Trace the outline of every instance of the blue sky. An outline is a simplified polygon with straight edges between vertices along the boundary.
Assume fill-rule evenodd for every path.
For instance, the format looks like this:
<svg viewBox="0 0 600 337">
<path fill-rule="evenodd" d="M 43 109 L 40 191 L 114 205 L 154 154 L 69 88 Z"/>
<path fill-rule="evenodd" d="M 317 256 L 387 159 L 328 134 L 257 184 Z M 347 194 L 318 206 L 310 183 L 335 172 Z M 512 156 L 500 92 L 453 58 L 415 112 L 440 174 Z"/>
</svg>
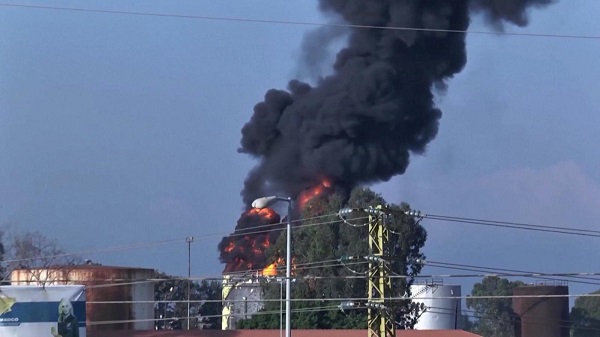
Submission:
<svg viewBox="0 0 600 337">
<path fill-rule="evenodd" d="M 180 275 L 187 273 L 187 235 L 198 237 L 192 248 L 192 275 L 217 276 L 224 268 L 218 261 L 217 242 L 232 230 L 243 206 L 239 194 L 246 174 L 255 162 L 238 152 L 241 128 L 250 117 L 254 106 L 269 88 L 285 88 L 288 80 L 302 73 L 298 67 L 302 37 L 312 29 L 306 26 L 78 12 L 0 6 L 0 223 L 16 230 L 37 230 L 57 239 L 70 253 L 179 238 L 179 243 L 85 255 L 100 263 L 146 267 Z M 600 230 L 600 158 L 597 154 L 600 97 L 595 86 L 600 75 L 599 40 L 470 34 L 467 39 L 468 63 L 464 70 L 449 82 L 447 93 L 436 98 L 443 112 L 439 134 L 424 156 L 414 157 L 406 174 L 372 187 L 391 202 L 405 201 L 426 213 Z M 600 263 L 595 257 L 598 239 L 492 228 L 424 220 L 429 236 L 424 252 L 430 260 L 549 272 L 599 271 Z M 23 1 L 18 3 L 112 10 L 274 20 L 324 22 L 313 2 L 264 1 L 157 1 L 151 2 L 135 1 Z M 531 12 L 531 24 L 525 28 L 506 26 L 507 32 L 600 36 L 599 3 L 594 0 L 562 1 L 546 9 Z M 571 284 L 571 293 L 590 291 L 600 287 Z M 476 17 L 471 30 L 491 30 Z M 427 273 L 452 272 L 430 268 Z"/>
</svg>

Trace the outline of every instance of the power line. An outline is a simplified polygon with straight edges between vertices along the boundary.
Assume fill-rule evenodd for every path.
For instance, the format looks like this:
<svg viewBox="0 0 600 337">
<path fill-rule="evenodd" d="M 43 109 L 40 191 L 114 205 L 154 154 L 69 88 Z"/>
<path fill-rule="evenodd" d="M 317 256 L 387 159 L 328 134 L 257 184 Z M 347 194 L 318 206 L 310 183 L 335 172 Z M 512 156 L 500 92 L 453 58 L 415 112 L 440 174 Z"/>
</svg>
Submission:
<svg viewBox="0 0 600 337">
<path fill-rule="evenodd" d="M 551 294 L 529 295 L 524 294 L 522 295 L 472 295 L 450 296 L 422 296 L 416 297 L 410 296 L 386 297 L 385 300 L 394 301 L 417 300 L 423 300 L 428 299 L 432 300 L 437 299 L 502 299 L 525 298 L 582 298 L 580 297 L 589 298 L 593 298 L 600 297 L 600 293 L 581 293 L 577 294 Z M 359 297 L 355 298 L 296 298 L 291 300 L 299 302 L 314 301 L 363 301 L 369 299 L 366 297 Z M 263 299 L 262 301 L 269 301 L 278 302 L 280 299 Z M 222 300 L 214 300 L 218 302 Z"/>
<path fill-rule="evenodd" d="M 472 295 L 450 296 L 421 296 L 417 297 L 411 296 L 387 297 L 384 299 L 387 301 L 425 300 L 452 299 L 458 300 L 467 299 L 471 299 L 475 300 L 482 299 L 503 299 L 526 298 L 540 298 L 544 299 L 555 298 L 595 298 L 600 297 L 600 293 L 580 293 L 576 294 L 549 294 L 529 295 L 525 294 L 521 295 Z M 320 297 L 316 298 L 292 298 L 291 301 L 296 302 L 315 302 L 350 301 L 365 301 L 369 299 L 368 297 L 341 297 L 337 298 L 327 297 Z M 86 303 L 102 304 L 117 303 L 187 303 L 187 300 L 138 300 L 136 301 L 90 301 Z M 215 303 L 222 302 L 240 303 L 247 302 L 278 302 L 282 300 L 278 298 L 274 299 L 267 299 L 226 300 L 228 299 L 200 300 L 191 300 L 191 302 Z"/>
<path fill-rule="evenodd" d="M 435 220 L 455 222 L 498 227 L 565 234 L 594 237 L 600 237 L 600 231 L 576 228 L 536 225 L 522 223 L 492 220 L 486 220 L 462 217 L 425 214 L 420 214 L 424 218 Z M 71 253 L 65 253 L 48 256 L 18 259 L 9 259 L 1 262 L 6 264 L 74 256 L 114 252 L 125 250 L 145 248 L 153 247 L 163 245 L 170 245 L 185 242 L 185 238 L 165 240 L 150 242 L 146 242 L 88 250 Z M 280 231 L 285 229 L 277 227 L 286 223 L 283 222 L 276 222 L 278 223 L 260 225 L 248 228 L 234 230 L 234 233 L 224 232 L 194 235 L 198 240 L 224 236 L 231 237 L 262 234 L 274 231 Z M 337 219 L 335 220 L 295 225 L 293 229 L 299 229 L 322 225 L 333 224 L 344 222 L 344 220 Z M 329 217 L 339 216 L 337 212 L 313 217 L 297 219 L 290 221 L 293 223 L 297 223 Z M 352 221 L 368 219 L 368 216 L 351 218 Z"/>
<path fill-rule="evenodd" d="M 521 276 L 519 275 L 511 275 L 507 273 L 518 273 L 529 274 L 524 277 L 533 277 L 543 279 L 548 279 L 547 276 L 556 276 L 572 278 L 568 280 L 557 279 L 560 281 L 567 281 L 575 283 L 589 284 L 596 285 L 600 285 L 600 279 L 589 276 L 600 276 L 600 273 L 592 272 L 562 273 L 549 273 L 535 272 L 515 269 L 495 268 L 461 264 L 442 262 L 430 261 L 425 264 L 435 268 L 440 268 L 471 271 L 486 271 L 499 272 L 498 275 L 505 276 Z M 580 280 L 584 280 L 597 281 L 593 282 L 578 281 Z M 558 280 L 556 279 L 550 278 L 549 280 Z"/>
<path fill-rule="evenodd" d="M 142 248 L 146 248 L 164 245 L 168 245 L 180 243 L 186 243 L 185 238 L 136 243 L 81 251 L 70 253 L 64 253 L 52 255 L 18 259 L 7 259 L 0 262 L 6 264 L 43 260 L 47 260 L 65 257 L 83 255 L 88 255 L 102 253 L 108 253 L 118 251 Z M 280 222 L 276 223 L 260 225 L 245 229 L 237 229 L 234 233 L 226 232 L 222 232 L 193 235 L 198 240 L 224 236 L 231 237 L 269 233 L 267 232 L 280 231 L 284 228 L 274 228 L 272 227 L 284 224 L 286 222 Z M 341 220 L 334 220 L 321 222 L 296 225 L 293 229 L 297 229 L 327 224 L 333 224 L 341 222 Z M 337 215 L 337 213 L 334 213 L 307 218 L 303 218 L 290 221 L 296 223 L 327 217 L 332 217 Z M 32 267 L 35 268 L 45 268 L 43 267 Z"/>
<path fill-rule="evenodd" d="M 477 219 L 461 217 L 438 215 L 416 213 L 415 216 L 426 219 L 462 223 L 486 226 L 507 228 L 516 229 L 563 234 L 590 237 L 600 237 L 600 231 L 577 228 L 564 227 L 541 225 L 502 221 Z"/>
<path fill-rule="evenodd" d="M 117 320 L 105 321 L 88 321 L 87 323 L 91 325 L 97 325 L 121 323 L 126 323 L 154 321 L 165 321 L 182 320 L 196 317 L 194 316 L 176 316 L 174 317 L 168 317 L 149 319 Z M 268 311 L 260 311 L 252 314 L 244 313 L 236 313 L 209 315 L 202 315 L 201 318 L 222 318 L 223 316 L 236 317 L 243 317 L 259 315 L 268 315 L 279 314 L 280 310 L 272 310 Z M 295 309 L 291 309 L 293 313 L 319 312 L 322 311 L 336 311 L 340 309 L 339 305 L 334 306 L 321 306 Z M 449 312 L 447 308 L 433 306 L 429 306 L 428 309 L 434 309 L 425 311 L 423 314 L 429 313 L 432 314 L 458 316 L 458 314 L 454 312 Z M 546 326 L 553 325 L 544 320 L 527 319 L 527 324 L 541 325 Z M 475 314 L 475 310 L 461 310 L 460 315 L 472 318 L 478 318 Z M 558 320 L 558 327 L 571 327 L 571 324 L 576 322 L 572 320 Z M 577 327 L 587 331 L 600 331 L 598 328 L 584 327 Z M 514 323 L 519 322 L 515 317 L 509 317 L 509 322 Z M 355 309 L 360 309 L 365 307 L 358 307 Z M 104 302 L 93 302 L 96 303 L 106 303 Z"/>
<path fill-rule="evenodd" d="M 145 319 L 122 320 L 100 321 L 91 321 L 85 322 L 91 325 L 113 324 L 120 323 L 149 322 L 147 321 L 179 320 L 191 318 L 195 316 L 177 316 L 177 317 Z M 327 311 L 334 310 L 339 308 L 339 306 L 310 307 L 306 308 L 292 309 L 292 313 L 314 312 L 323 311 Z M 225 316 L 238 317 L 251 316 L 247 313 L 229 313 L 231 314 L 224 315 L 220 314 L 216 315 L 210 315 L 202 316 L 202 318 L 217 318 Z M 251 314 L 253 315 L 259 315 L 278 314 L 281 312 L 278 310 L 271 311 L 261 311 Z"/>
<path fill-rule="evenodd" d="M 304 26 L 325 26 L 343 28 L 366 29 L 395 30 L 402 31 L 433 32 L 468 34 L 493 35 L 550 38 L 583 39 L 600 39 L 600 36 L 594 35 L 547 34 L 535 33 L 520 33 L 497 31 L 457 30 L 391 26 L 359 25 L 343 23 L 328 23 L 301 21 L 265 19 L 257 19 L 233 17 L 205 16 L 161 13 L 128 11 L 93 9 L 85 8 L 65 7 L 34 5 L 28 5 L 4 3 L 0 3 L 0 6 L 8 7 L 38 9 L 67 11 L 112 14 L 160 17 L 167 17 L 185 19 L 238 22 L 274 24 L 299 25 Z"/>
</svg>

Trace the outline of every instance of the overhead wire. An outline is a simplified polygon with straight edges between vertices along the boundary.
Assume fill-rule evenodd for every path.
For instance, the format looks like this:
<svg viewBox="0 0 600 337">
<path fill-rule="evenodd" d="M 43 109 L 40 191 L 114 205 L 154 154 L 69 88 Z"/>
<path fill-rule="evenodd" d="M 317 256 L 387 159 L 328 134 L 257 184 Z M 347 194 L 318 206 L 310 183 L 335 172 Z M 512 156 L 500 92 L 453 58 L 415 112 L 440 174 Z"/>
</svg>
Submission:
<svg viewBox="0 0 600 337">
<path fill-rule="evenodd" d="M 112 246 L 104 248 L 92 249 L 68 253 L 64 253 L 52 255 L 27 258 L 13 259 L 7 259 L 0 262 L 6 264 L 44 260 L 56 259 L 64 257 L 87 255 L 102 253 L 107 253 L 133 249 L 154 247 L 162 245 L 169 245 L 187 242 L 185 238 L 172 239 L 137 243 L 124 245 Z M 197 240 L 226 236 L 230 237 L 250 235 L 268 233 L 268 232 L 285 230 L 285 228 L 274 228 L 272 227 L 285 224 L 288 222 L 278 222 L 278 223 L 258 225 L 247 229 L 239 229 L 233 233 L 227 232 L 223 232 L 194 235 L 194 239 Z M 298 229 L 327 224 L 335 224 L 341 220 L 328 221 L 295 225 L 293 228 Z M 303 218 L 289 221 L 295 223 L 318 219 L 320 218 L 336 216 L 336 213 L 322 215 L 308 218 Z"/>
<path fill-rule="evenodd" d="M 165 17 L 185 19 L 208 20 L 215 21 L 255 23 L 295 25 L 306 26 L 324 26 L 342 28 L 390 30 L 447 33 L 470 34 L 504 36 L 516 36 L 527 37 L 550 38 L 596 40 L 600 39 L 599 35 L 554 34 L 532 33 L 497 31 L 469 30 L 444 29 L 390 26 L 365 25 L 361 25 L 345 23 L 330 23 L 286 20 L 264 19 L 257 19 L 238 17 L 206 16 L 197 15 L 175 14 L 148 12 L 97 9 L 89 8 L 65 7 L 54 6 L 32 5 L 8 3 L 0 3 L 1 7 L 25 8 L 34 9 L 53 10 L 94 13 L 128 15 L 156 17 Z"/>
<path fill-rule="evenodd" d="M 421 217 L 429 219 L 483 225 L 505 227 L 516 229 L 522 229 L 546 232 L 596 237 L 600 237 L 600 231 L 576 228 L 535 225 L 528 224 L 493 220 L 485 220 L 469 218 L 426 214 Z M 113 252 L 127 250 L 153 247 L 163 245 L 169 245 L 186 242 L 185 238 L 164 240 L 149 242 L 144 242 L 82 251 L 70 253 L 63 253 L 54 255 L 19 259 L 8 259 L 0 262 L 6 264 L 74 256 Z M 276 231 L 284 230 L 284 228 L 274 228 L 277 226 L 285 224 L 288 222 L 279 222 L 277 223 L 260 225 L 245 229 L 239 229 L 231 233 L 223 232 L 219 233 L 201 234 L 193 237 L 201 239 L 224 235 L 230 237 L 260 234 Z M 347 221 L 342 219 L 294 225 L 294 229 L 298 229 L 329 224 L 334 224 Z M 295 223 L 340 215 L 337 213 L 332 213 L 308 218 L 291 220 L 290 222 Z M 358 220 L 368 219 L 368 215 L 363 217 L 352 218 L 353 221 Z M 393 232 L 398 235 L 402 233 Z"/>
<path fill-rule="evenodd" d="M 429 261 L 431 262 L 426 264 L 435 268 L 439 268 L 470 271 L 490 271 L 494 273 L 491 276 L 495 275 L 500 276 L 524 277 L 544 279 L 555 281 L 566 281 L 574 283 L 597 285 L 600 285 L 600 279 L 589 276 L 600 276 L 600 273 L 596 272 L 586 272 L 564 273 L 550 273 L 534 272 L 515 269 L 496 268 L 468 265 L 443 262 Z M 563 277 L 569 279 L 564 279 L 548 278 L 551 277 Z"/>
<path fill-rule="evenodd" d="M 269 23 L 298 24 L 304 25 L 333 26 L 353 28 L 395 29 L 400 30 L 429 31 L 456 33 L 507 35 L 572 38 L 600 39 L 600 36 L 585 36 L 541 34 L 494 32 L 420 29 L 418 28 L 365 26 L 342 24 L 327 24 L 304 22 L 269 20 L 260 20 L 237 18 L 209 17 L 133 12 L 98 10 L 43 6 L 0 4 L 2 6 L 22 7 L 65 10 L 122 14 L 178 17 L 185 18 L 213 20 L 238 21 Z M 508 228 L 584 236 L 600 237 L 600 231 L 561 227 L 532 225 L 526 224 L 465 218 L 428 215 L 429 219 Z M 180 239 L 164 240 L 155 242 L 118 246 L 105 249 L 89 250 L 78 253 L 69 253 L 55 255 L 54 258 L 76 255 L 91 254 L 157 246 L 180 243 Z M 538 277 L 553 276 L 576 277 L 588 279 L 588 275 L 599 275 L 595 273 L 563 273 L 551 274 L 547 273 L 509 274 L 499 274 L 505 276 Z M 228 236 L 259 234 L 273 230 L 282 230 L 282 228 L 261 231 L 235 232 Z M 338 222 L 335 221 L 296 226 L 298 228 Z M 30 259 L 16 259 L 3 261 L 7 263 L 21 262 L 38 258 Z M 467 275 L 446 275 L 446 277 L 467 277 Z M 279 224 L 268 224 L 263 227 L 273 227 Z M 451 268 L 447 267 L 431 265 L 432 267 Z M 338 265 L 325 266 L 315 266 L 318 267 L 329 267 Z M 508 269 L 505 271 L 522 272 Z M 495 297 L 484 298 L 506 298 L 508 297 Z M 587 284 L 600 284 L 589 282 Z M 477 276 L 485 276 L 483 273 Z"/>
<path fill-rule="evenodd" d="M 194 316 L 178 316 L 174 317 L 163 318 L 145 319 L 140 319 L 118 320 L 92 321 L 86 322 L 92 325 L 114 324 L 121 323 L 147 322 L 150 321 L 161 321 L 166 320 L 170 321 L 175 320 L 181 320 L 190 318 L 194 318 Z M 291 312 L 294 313 L 313 312 L 324 311 L 328 311 L 333 310 L 338 308 L 337 304 L 336 306 L 311 307 L 305 308 L 292 309 Z M 221 314 L 215 315 L 210 315 L 202 316 L 202 318 L 217 318 L 225 316 L 238 317 L 251 316 L 250 314 L 238 313 L 233 313 L 225 315 Z M 281 312 L 278 310 L 271 311 L 261 311 L 251 314 L 254 315 L 261 315 L 278 314 Z"/>
<path fill-rule="evenodd" d="M 526 321 L 528 325 L 546 326 L 550 326 L 562 328 L 571 328 L 573 323 L 578 323 L 575 321 L 570 319 L 566 320 L 562 319 L 555 321 L 557 324 L 549 323 L 547 319 L 539 319 L 528 317 Z M 428 313 L 432 314 L 445 315 L 457 316 L 455 312 L 450 312 L 454 309 L 432 306 L 428 306 L 428 308 L 432 308 L 434 310 L 428 310 L 423 313 L 424 314 Z M 479 315 L 478 317 L 475 310 L 462 309 L 459 314 L 466 317 L 471 318 L 479 319 Z M 579 326 L 576 328 L 588 331 L 600 331 L 600 328 L 584 327 Z M 520 322 L 519 318 L 510 316 L 512 317 L 507 317 L 509 323 L 515 324 Z M 489 317 L 484 317 L 484 319 L 489 320 Z M 496 317 L 496 320 L 499 320 L 499 317 Z"/>
<path fill-rule="evenodd" d="M 123 323 L 128 323 L 148 321 L 172 321 L 190 319 L 197 316 L 178 316 L 147 319 L 91 321 L 87 322 L 91 325 L 97 325 Z M 458 316 L 457 314 L 471 318 L 477 318 L 474 310 L 460 310 L 458 313 L 448 308 L 430 306 L 427 308 L 432 310 L 427 310 L 422 314 L 432 314 Z M 280 314 L 281 310 L 272 310 L 268 311 L 260 311 L 251 314 L 247 313 L 236 313 L 209 315 L 201 315 L 203 319 L 231 317 L 237 318 L 258 315 L 269 315 Z M 532 325 L 555 326 L 563 328 L 568 328 L 573 326 L 571 325 L 577 321 L 569 320 L 559 320 L 557 324 L 548 323 L 546 320 L 528 318 L 526 323 Z M 333 306 L 322 306 L 292 309 L 292 313 L 301 313 L 340 310 L 340 305 Z M 578 326 L 578 328 L 587 331 L 600 331 L 598 328 L 586 327 L 582 327 Z M 515 317 L 509 317 L 509 322 L 514 324 L 520 321 Z M 367 307 L 361 306 L 351 309 L 347 309 L 348 311 L 356 309 L 364 309 Z M 100 304 L 105 302 L 96 302 Z"/>
<path fill-rule="evenodd" d="M 561 227 L 556 226 L 538 225 L 503 221 L 487 220 L 459 217 L 424 214 L 422 216 L 427 219 L 470 224 L 495 227 L 518 229 L 533 231 L 554 233 L 590 237 L 600 237 L 600 231 L 577 228 Z"/>
</svg>

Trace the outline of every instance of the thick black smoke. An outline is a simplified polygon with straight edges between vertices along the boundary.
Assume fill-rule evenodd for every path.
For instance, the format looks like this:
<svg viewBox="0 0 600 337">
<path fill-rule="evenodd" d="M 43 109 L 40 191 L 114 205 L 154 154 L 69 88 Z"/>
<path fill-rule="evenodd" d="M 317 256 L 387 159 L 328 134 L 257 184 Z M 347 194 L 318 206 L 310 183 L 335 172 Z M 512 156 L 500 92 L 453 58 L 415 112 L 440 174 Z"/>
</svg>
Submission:
<svg viewBox="0 0 600 337">
<path fill-rule="evenodd" d="M 466 63 L 465 32 L 444 32 L 440 30 L 465 31 L 469 26 L 471 13 L 480 13 L 495 27 L 501 29 L 505 23 L 527 25 L 527 8 L 549 5 L 551 0 L 353 0 L 321 0 L 319 9 L 352 25 L 391 27 L 410 27 L 422 30 L 349 28 L 347 46 L 337 53 L 332 74 L 319 80 L 314 86 L 293 79 L 286 90 L 268 90 L 264 100 L 256 105 L 251 120 L 243 127 L 240 151 L 259 158 L 259 164 L 248 174 L 242 194 L 245 204 L 249 205 L 255 198 L 275 193 L 294 197 L 302 190 L 315 184 L 324 177 L 331 179 L 336 185 L 348 189 L 360 184 L 389 180 L 393 176 L 404 173 L 409 163 L 410 155 L 424 153 L 427 145 L 437 134 L 441 111 L 435 106 L 433 90 L 445 87 L 445 81 L 462 70 Z M 319 43 L 304 43 L 312 48 L 318 48 Z M 314 50 L 314 55 L 322 55 L 322 50 Z M 313 50 L 305 50 L 304 55 L 310 54 Z"/>
</svg>

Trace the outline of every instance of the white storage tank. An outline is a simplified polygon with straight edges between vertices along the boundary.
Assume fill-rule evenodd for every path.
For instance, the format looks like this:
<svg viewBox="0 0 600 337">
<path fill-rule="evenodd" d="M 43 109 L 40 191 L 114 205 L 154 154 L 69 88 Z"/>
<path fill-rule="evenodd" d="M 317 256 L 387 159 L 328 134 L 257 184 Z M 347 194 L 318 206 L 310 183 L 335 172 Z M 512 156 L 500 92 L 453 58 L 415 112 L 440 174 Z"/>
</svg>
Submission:
<svg viewBox="0 0 600 337">
<path fill-rule="evenodd" d="M 428 282 L 421 284 L 413 284 L 411 287 L 411 295 L 415 303 L 423 303 L 425 306 L 425 312 L 420 316 L 418 321 L 414 328 L 417 330 L 448 330 L 459 329 L 459 322 L 461 310 L 461 287 L 458 285 L 444 285 L 440 282 Z"/>
</svg>

